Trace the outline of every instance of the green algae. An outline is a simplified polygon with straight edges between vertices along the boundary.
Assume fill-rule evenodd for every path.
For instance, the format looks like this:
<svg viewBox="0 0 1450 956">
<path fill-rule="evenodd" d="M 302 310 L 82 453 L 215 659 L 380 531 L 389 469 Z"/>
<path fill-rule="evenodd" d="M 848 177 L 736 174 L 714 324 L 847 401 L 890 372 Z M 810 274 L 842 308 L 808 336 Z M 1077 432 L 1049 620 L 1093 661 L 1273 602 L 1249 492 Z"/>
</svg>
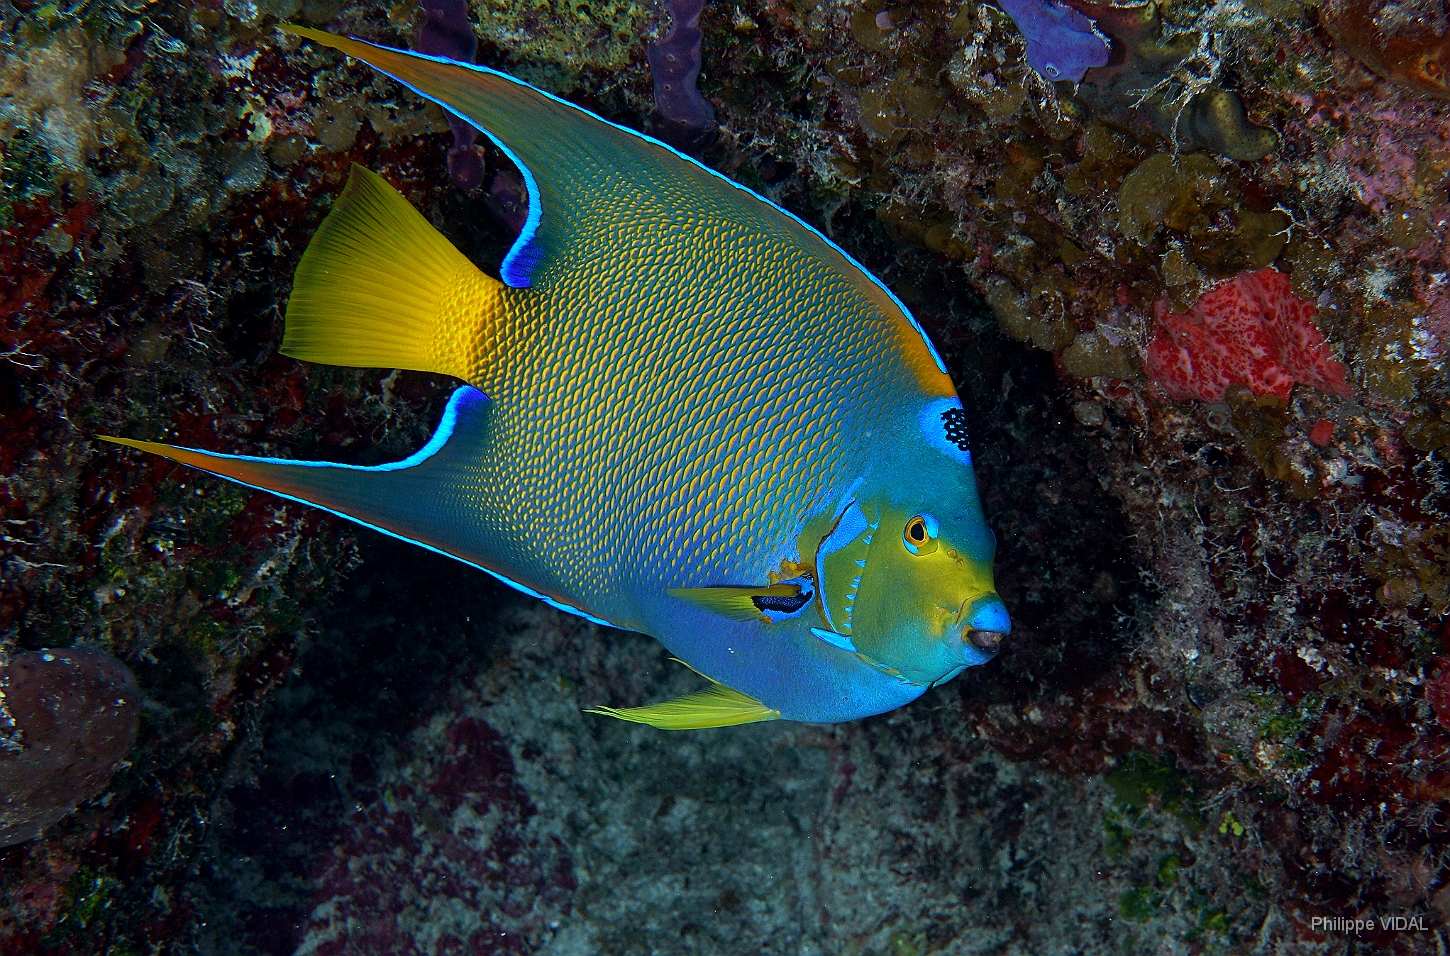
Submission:
<svg viewBox="0 0 1450 956">
<path fill-rule="evenodd" d="M 81 867 L 64 885 L 62 899 L 63 913 L 45 939 L 46 946 L 76 945 L 89 938 L 93 944 L 100 944 L 101 940 L 92 938 L 105 933 L 107 916 L 121 887 L 121 881 L 106 868 L 89 864 Z"/>
<path fill-rule="evenodd" d="M 1156 875 L 1158 884 L 1166 889 L 1170 889 L 1177 884 L 1184 866 L 1182 858 L 1177 853 L 1172 853 L 1161 858 L 1157 866 Z"/>
<path fill-rule="evenodd" d="M 475 0 L 471 5 L 481 38 L 506 52 L 513 62 L 511 72 L 523 79 L 555 89 L 572 89 L 581 83 L 585 73 L 617 73 L 635 64 L 641 52 L 641 38 L 649 35 L 656 20 L 655 8 L 633 0 Z"/>
<path fill-rule="evenodd" d="M 1115 802 L 1126 811 L 1139 811 L 1155 806 L 1178 818 L 1196 832 L 1206 826 L 1191 780 L 1178 768 L 1176 758 L 1171 755 L 1156 756 L 1146 751 L 1133 751 L 1122 758 L 1116 768 L 1105 775 L 1105 780 L 1113 790 Z"/>
<path fill-rule="evenodd" d="M 1063 366 L 1068 373 L 1081 378 L 1104 377 L 1119 380 L 1137 380 L 1143 377 L 1135 352 L 1126 343 L 1115 343 L 1098 329 L 1077 333 L 1061 355 Z"/>
<path fill-rule="evenodd" d="M 1450 403 L 1445 403 L 1438 406 L 1430 402 L 1420 402 L 1412 407 L 1410 420 L 1403 432 L 1406 442 L 1418 450 L 1426 452 L 1444 449 L 1450 446 Z"/>
<path fill-rule="evenodd" d="M 1186 234 L 1213 198 L 1223 192 L 1223 181 L 1218 164 L 1203 154 L 1174 155 L 1169 153 L 1159 153 L 1150 157 L 1126 176 L 1119 193 L 1119 230 L 1123 235 L 1144 242 L 1149 241 L 1160 226 Z"/>
<path fill-rule="evenodd" d="M 1291 704 L 1274 694 L 1257 692 L 1248 695 L 1266 716 L 1259 723 L 1257 733 L 1259 739 L 1278 744 L 1293 744 L 1320 719 L 1326 703 L 1322 694 L 1315 693 L 1308 694 L 1298 704 Z"/>
<path fill-rule="evenodd" d="M 1164 902 L 1163 894 L 1151 886 L 1140 886 L 1129 889 L 1120 895 L 1118 903 L 1119 914 L 1127 921 L 1135 923 L 1145 922 L 1157 915 Z"/>
<path fill-rule="evenodd" d="M 1420 324 L 1423 311 L 1415 302 L 1383 298 L 1377 302 L 1366 304 L 1367 317 L 1359 343 L 1359 359 L 1357 365 L 1366 387 L 1377 396 L 1398 405 L 1405 405 L 1415 399 L 1423 382 L 1434 378 L 1434 363 L 1421 356 L 1417 343 L 1422 334 Z M 1432 433 L 1416 430 L 1427 437 Z"/>
<path fill-rule="evenodd" d="M 1103 822 L 1104 836 L 1103 844 L 1105 857 L 1110 861 L 1119 861 L 1127 857 L 1133 832 L 1132 822 L 1116 809 L 1110 809 L 1105 813 Z"/>
<path fill-rule="evenodd" d="M 1146 259 L 1150 252 L 1161 249 L 1157 264 L 1167 289 L 1170 308 L 1184 311 L 1213 282 L 1265 267 L 1278 259 L 1289 238 L 1289 219 L 1277 210 L 1261 211 L 1247 207 L 1226 170 L 1208 155 L 1156 153 L 1125 175 L 1118 196 L 1119 232 L 1133 244 L 1123 249 Z"/>
<path fill-rule="evenodd" d="M 49 195 L 54 191 L 53 159 L 44 144 L 27 130 L 21 129 L 0 140 L 0 229 L 8 227 L 14 220 L 13 205 Z"/>
<path fill-rule="evenodd" d="M 1018 341 L 1029 341 L 1040 348 L 1048 350 L 1065 349 L 1075 340 L 1076 326 L 1064 310 L 1062 291 L 1054 282 L 1044 281 L 1027 294 L 1020 293 L 1009 283 L 1000 281 L 989 286 L 985 297 L 1003 331 Z"/>
<path fill-rule="evenodd" d="M 1291 421 L 1287 404 L 1281 397 L 1272 394 L 1258 395 L 1245 386 L 1234 383 L 1226 389 L 1225 400 L 1230 408 L 1230 421 L 1242 438 L 1244 449 L 1265 476 L 1283 483 L 1292 497 L 1302 501 L 1311 500 L 1319 493 L 1321 482 L 1318 474 L 1304 457 L 1302 449 L 1293 447 L 1286 441 Z"/>
</svg>

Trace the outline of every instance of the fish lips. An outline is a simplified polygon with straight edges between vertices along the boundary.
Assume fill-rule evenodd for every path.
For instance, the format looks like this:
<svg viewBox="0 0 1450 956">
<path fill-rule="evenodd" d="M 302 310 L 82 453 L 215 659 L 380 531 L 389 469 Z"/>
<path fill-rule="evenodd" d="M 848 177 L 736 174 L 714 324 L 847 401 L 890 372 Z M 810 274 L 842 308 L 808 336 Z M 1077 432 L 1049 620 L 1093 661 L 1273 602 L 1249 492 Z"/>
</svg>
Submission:
<svg viewBox="0 0 1450 956">
<path fill-rule="evenodd" d="M 998 595 L 991 593 L 964 602 L 953 630 L 962 642 L 963 659 L 968 666 L 985 663 L 997 656 L 1002 641 L 1011 631 L 1011 620 L 1006 608 Z"/>
</svg>

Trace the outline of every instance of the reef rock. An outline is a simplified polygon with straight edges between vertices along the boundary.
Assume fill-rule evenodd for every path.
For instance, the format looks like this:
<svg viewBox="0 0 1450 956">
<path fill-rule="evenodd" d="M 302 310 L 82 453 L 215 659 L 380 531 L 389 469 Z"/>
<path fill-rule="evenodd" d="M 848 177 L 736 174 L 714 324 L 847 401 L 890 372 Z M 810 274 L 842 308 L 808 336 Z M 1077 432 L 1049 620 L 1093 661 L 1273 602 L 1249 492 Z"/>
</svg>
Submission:
<svg viewBox="0 0 1450 956">
<path fill-rule="evenodd" d="M 1443 0 L 1330 0 L 1320 10 L 1322 21 L 1331 35 L 1359 61 L 1379 75 L 1398 84 L 1441 99 L 1450 99 L 1450 86 L 1446 79 L 1446 70 L 1450 63 L 1450 12 Z"/>
<path fill-rule="evenodd" d="M 137 683 L 128 668 L 112 656 L 96 648 L 77 647 L 17 654 L 0 667 L 0 767 L 0 847 L 31 840 L 80 804 L 103 790 L 134 743 L 137 730 Z"/>
</svg>

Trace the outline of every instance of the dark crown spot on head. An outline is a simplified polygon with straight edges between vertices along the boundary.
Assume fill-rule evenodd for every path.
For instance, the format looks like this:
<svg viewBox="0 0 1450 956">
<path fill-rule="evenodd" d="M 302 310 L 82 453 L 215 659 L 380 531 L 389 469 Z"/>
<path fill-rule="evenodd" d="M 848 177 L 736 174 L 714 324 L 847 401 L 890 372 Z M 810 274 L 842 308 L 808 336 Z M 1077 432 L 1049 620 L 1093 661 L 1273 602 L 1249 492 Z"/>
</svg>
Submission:
<svg viewBox="0 0 1450 956">
<path fill-rule="evenodd" d="M 952 407 L 942 413 L 943 424 L 946 438 L 963 452 L 969 451 L 969 442 L 966 413 L 961 407 Z"/>
</svg>

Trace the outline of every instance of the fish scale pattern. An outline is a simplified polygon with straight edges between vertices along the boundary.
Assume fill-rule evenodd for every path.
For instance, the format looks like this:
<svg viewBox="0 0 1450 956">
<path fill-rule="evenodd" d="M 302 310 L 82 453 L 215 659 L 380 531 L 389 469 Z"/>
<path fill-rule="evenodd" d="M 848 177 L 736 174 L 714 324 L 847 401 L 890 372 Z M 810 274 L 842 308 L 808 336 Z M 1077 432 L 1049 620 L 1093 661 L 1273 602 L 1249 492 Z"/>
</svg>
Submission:
<svg viewBox="0 0 1450 956">
<path fill-rule="evenodd" d="M 541 206 L 536 236 L 540 264 L 526 289 L 507 290 L 485 336 L 494 352 L 468 357 L 474 383 L 492 398 L 488 455 L 475 466 L 466 521 L 491 523 L 495 569 L 526 585 L 625 626 L 638 626 L 638 602 L 662 599 L 665 588 L 760 582 L 785 558 L 800 558 L 796 539 L 807 518 L 835 505 L 842 490 L 864 469 L 871 434 L 889 426 L 895 410 L 923 396 L 953 393 L 919 331 L 887 293 L 815 233 L 761 200 L 651 143 L 504 79 L 485 74 L 451 95 L 479 125 L 504 143 L 533 177 Z M 435 83 L 443 83 L 448 66 L 423 64 Z"/>
<path fill-rule="evenodd" d="M 640 628 L 672 588 L 763 582 L 783 559 L 799 559 L 805 522 L 836 506 L 893 426 L 914 429 L 921 405 L 956 393 L 915 322 L 886 290 L 819 234 L 764 200 L 658 144 L 491 70 L 418 56 L 304 28 L 289 28 L 370 63 L 482 129 L 520 163 L 530 187 L 531 216 L 500 272 L 509 289 L 486 279 L 458 303 L 457 329 L 433 334 L 432 368 L 462 375 L 491 399 L 486 409 L 469 398 L 445 452 L 391 478 L 392 494 L 363 494 L 352 477 L 300 469 L 286 472 L 302 500 L 323 500 L 301 484 L 352 488 L 327 493 L 348 512 L 484 566 L 556 601 L 626 627 Z M 231 473 L 286 467 L 234 462 Z"/>
<path fill-rule="evenodd" d="M 437 371 L 462 378 L 432 439 L 404 461 L 369 467 L 219 454 L 124 438 L 110 439 L 341 515 L 493 572 L 551 604 L 651 634 L 719 686 L 661 707 L 601 712 L 677 729 L 783 718 L 830 722 L 883 712 L 913 700 L 925 687 L 987 658 L 957 639 L 978 617 L 1004 632 L 1009 620 L 991 588 L 992 546 L 965 453 L 942 437 L 942 412 L 961 406 L 940 359 L 903 306 L 840 249 L 791 215 L 677 153 L 492 71 L 394 51 L 300 27 L 285 28 L 363 59 L 495 136 L 523 168 L 530 213 L 496 280 L 484 277 L 377 175 L 358 168 L 299 265 L 283 352 L 307 360 Z M 824 633 L 804 614 L 769 626 L 717 610 L 718 585 L 763 585 L 837 559 L 852 562 L 820 576 L 851 635 Z M 901 547 L 883 549 L 874 564 L 855 553 L 890 514 L 894 534 L 921 501 L 940 504 L 972 562 L 921 572 Z M 943 613 L 981 603 L 972 621 Z M 879 584 L 861 593 L 868 571 Z"/>
<path fill-rule="evenodd" d="M 605 185 L 592 226 L 576 217 L 570 248 L 545 264 L 533 288 L 508 291 L 490 338 L 499 346 L 474 383 L 494 400 L 488 458 L 479 462 L 476 486 L 478 514 L 495 516 L 502 570 L 517 580 L 628 627 L 637 620 L 636 601 L 659 599 L 666 588 L 761 582 L 783 557 L 800 558 L 795 541 L 807 517 L 833 506 L 843 486 L 863 470 L 869 443 L 855 440 L 887 426 L 895 410 L 911 398 L 900 387 L 916 381 L 904 350 L 926 347 L 815 251 L 758 231 L 738 209 L 689 210 L 690 195 L 671 197 L 681 205 L 662 218 L 661 200 Z"/>
</svg>

